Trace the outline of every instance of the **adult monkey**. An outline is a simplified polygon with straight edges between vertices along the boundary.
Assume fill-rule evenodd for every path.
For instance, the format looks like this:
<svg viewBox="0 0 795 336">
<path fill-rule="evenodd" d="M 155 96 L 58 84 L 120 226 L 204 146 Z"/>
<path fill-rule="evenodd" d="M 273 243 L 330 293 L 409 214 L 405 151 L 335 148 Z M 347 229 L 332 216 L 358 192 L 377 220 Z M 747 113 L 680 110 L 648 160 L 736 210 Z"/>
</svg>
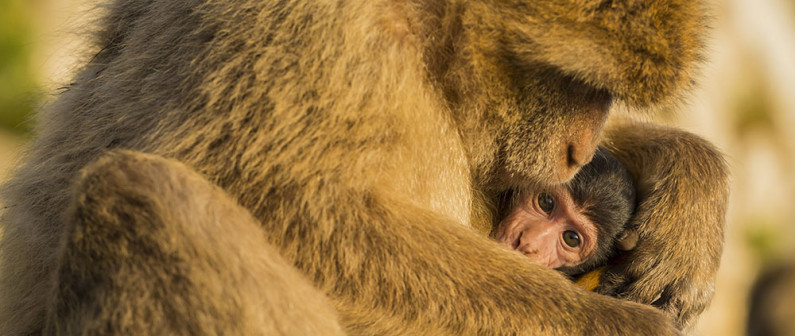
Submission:
<svg viewBox="0 0 795 336">
<path fill-rule="evenodd" d="M 677 318 L 675 323 L 653 308 L 590 293 L 570 285 L 566 279 L 500 247 L 465 226 L 487 226 L 486 199 L 509 187 L 527 184 L 548 185 L 565 181 L 590 159 L 613 98 L 638 106 L 662 102 L 689 84 L 692 65 L 700 57 L 703 11 L 699 1 L 212 1 L 112 0 L 95 42 L 101 49 L 45 116 L 26 163 L 6 187 L 2 253 L 0 326 L 4 334 L 75 333 L 255 332 L 293 334 L 337 331 L 335 313 L 296 275 L 281 275 L 293 263 L 331 302 L 348 334 L 573 334 L 671 334 L 707 304 L 721 246 L 721 213 L 725 200 L 725 174 L 719 154 L 701 139 L 649 125 L 619 127 L 611 133 L 618 157 L 639 162 L 627 164 L 648 189 L 640 211 L 670 210 L 666 222 L 644 217 L 640 238 L 699 233 L 691 240 L 673 239 L 640 245 L 615 287 L 630 298 L 664 307 Z M 704 184 L 715 190 L 694 189 L 691 209 L 659 193 Z M 679 170 L 662 170 L 674 153 Z M 114 153 L 90 164 L 112 148 L 134 150 Z M 659 139 L 669 139 L 673 147 L 655 148 Z"/>
</svg>

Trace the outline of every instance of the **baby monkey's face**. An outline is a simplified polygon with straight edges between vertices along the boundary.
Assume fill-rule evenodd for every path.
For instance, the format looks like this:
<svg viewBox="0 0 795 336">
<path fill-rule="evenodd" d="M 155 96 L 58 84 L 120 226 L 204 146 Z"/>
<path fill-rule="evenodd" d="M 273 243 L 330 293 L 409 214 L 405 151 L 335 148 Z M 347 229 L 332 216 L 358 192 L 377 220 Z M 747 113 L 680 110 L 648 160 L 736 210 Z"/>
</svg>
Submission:
<svg viewBox="0 0 795 336">
<path fill-rule="evenodd" d="M 551 190 L 536 192 L 530 192 L 524 195 L 520 195 L 518 203 L 511 209 L 507 216 L 499 225 L 495 233 L 496 240 L 524 254 L 533 260 L 543 265 L 553 268 L 578 266 L 592 256 L 597 246 L 597 229 L 595 225 L 585 214 L 583 209 L 576 205 L 569 191 L 563 186 Z"/>
</svg>

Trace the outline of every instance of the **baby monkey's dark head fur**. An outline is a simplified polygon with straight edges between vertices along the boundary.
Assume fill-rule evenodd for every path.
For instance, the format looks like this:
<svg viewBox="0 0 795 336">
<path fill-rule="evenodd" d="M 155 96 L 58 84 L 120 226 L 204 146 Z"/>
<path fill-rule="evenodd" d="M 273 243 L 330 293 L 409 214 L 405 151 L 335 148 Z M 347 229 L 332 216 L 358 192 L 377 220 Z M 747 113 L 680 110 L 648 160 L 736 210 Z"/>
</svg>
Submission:
<svg viewBox="0 0 795 336">
<path fill-rule="evenodd" d="M 596 225 L 598 240 L 596 249 L 593 254 L 578 266 L 560 268 L 559 270 L 570 275 L 581 274 L 601 266 L 616 253 L 618 240 L 626 237 L 629 221 L 636 208 L 636 188 L 629 172 L 613 155 L 603 148 L 599 146 L 591 162 L 584 166 L 567 185 L 573 199 L 576 204 L 583 209 L 584 213 Z"/>
</svg>

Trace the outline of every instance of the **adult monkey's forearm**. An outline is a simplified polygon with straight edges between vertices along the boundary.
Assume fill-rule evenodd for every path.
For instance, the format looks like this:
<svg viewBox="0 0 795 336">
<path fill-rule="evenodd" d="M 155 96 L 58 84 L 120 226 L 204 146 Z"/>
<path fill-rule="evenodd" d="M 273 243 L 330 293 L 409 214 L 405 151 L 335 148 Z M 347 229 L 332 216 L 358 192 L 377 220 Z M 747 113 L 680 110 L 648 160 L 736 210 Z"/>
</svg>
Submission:
<svg viewBox="0 0 795 336">
<path fill-rule="evenodd" d="M 637 225 L 640 236 L 639 244 L 629 255 L 628 262 L 614 269 L 611 282 L 602 285 L 597 291 L 656 306 L 666 311 L 683 327 L 690 325 L 707 306 L 713 294 L 715 277 L 722 253 L 725 218 L 729 194 L 728 168 L 722 154 L 711 144 L 695 135 L 673 128 L 644 123 L 619 122 L 608 130 L 604 144 L 632 173 L 638 185 L 639 208 L 631 225 Z"/>
</svg>

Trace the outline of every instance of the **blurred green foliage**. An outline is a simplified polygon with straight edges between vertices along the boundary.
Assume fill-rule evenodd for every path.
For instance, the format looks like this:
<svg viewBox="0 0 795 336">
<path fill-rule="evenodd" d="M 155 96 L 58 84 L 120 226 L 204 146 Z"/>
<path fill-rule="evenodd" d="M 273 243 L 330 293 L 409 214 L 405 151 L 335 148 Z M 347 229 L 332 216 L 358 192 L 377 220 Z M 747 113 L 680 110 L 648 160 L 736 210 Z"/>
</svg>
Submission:
<svg viewBox="0 0 795 336">
<path fill-rule="evenodd" d="M 41 97 L 31 66 L 31 57 L 33 44 L 32 9 L 30 0 L 0 0 L 0 126 L 9 129 L 19 132 L 27 132 L 31 126 L 31 116 Z"/>
<path fill-rule="evenodd" d="M 745 233 L 746 243 L 758 261 L 764 264 L 776 261 L 776 258 L 781 255 L 781 250 L 783 243 L 781 226 L 769 219 L 760 217 L 746 220 L 748 225 Z"/>
<path fill-rule="evenodd" d="M 771 131 L 775 132 L 776 128 L 774 114 L 776 113 L 776 109 L 773 103 L 774 99 L 769 93 L 773 91 L 768 87 L 769 79 L 765 77 L 764 72 L 759 64 L 752 60 L 746 62 L 749 69 L 741 91 L 736 94 L 734 98 L 734 112 L 736 116 L 734 127 L 734 134 L 741 138 L 745 137 L 751 132 L 761 130 L 766 132 Z"/>
</svg>

